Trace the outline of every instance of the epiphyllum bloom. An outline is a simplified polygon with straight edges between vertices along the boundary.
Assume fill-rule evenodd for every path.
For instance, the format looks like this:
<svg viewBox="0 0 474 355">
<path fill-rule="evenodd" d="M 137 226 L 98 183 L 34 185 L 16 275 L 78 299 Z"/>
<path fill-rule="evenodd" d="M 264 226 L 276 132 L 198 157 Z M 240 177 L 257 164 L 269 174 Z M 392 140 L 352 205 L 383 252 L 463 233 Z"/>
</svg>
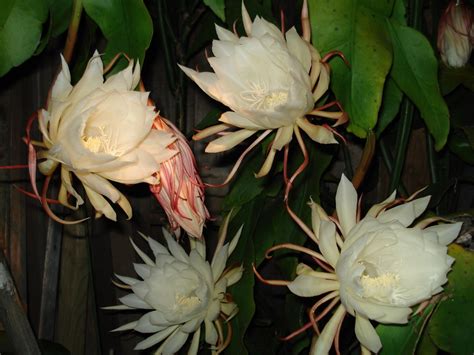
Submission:
<svg viewBox="0 0 474 355">
<path fill-rule="evenodd" d="M 191 239 L 191 251 L 189 255 L 164 229 L 164 235 L 167 242 L 167 248 L 150 238 L 145 237 L 155 257 L 155 262 L 151 259 L 132 242 L 133 246 L 145 264 L 134 264 L 135 270 L 142 280 L 121 276 L 117 276 L 124 284 L 120 287 L 131 289 L 132 293 L 120 299 L 122 305 L 107 307 L 105 309 L 126 310 L 142 309 L 148 311 L 141 318 L 118 328 L 114 331 L 133 330 L 150 335 L 135 346 L 137 350 L 145 349 L 161 343 L 155 354 L 174 354 L 184 345 L 188 338 L 192 338 L 188 354 L 198 354 L 201 325 L 205 326 L 205 342 L 218 352 L 222 351 L 230 342 L 231 331 L 230 320 L 239 310 L 225 289 L 240 280 L 243 270 L 241 266 L 226 268 L 226 260 L 236 247 L 240 234 L 240 230 L 230 243 L 224 244 L 226 227 L 220 237 L 211 263 L 206 261 L 206 250 L 203 240 Z M 223 339 L 223 321 L 228 325 L 227 339 Z"/>
<path fill-rule="evenodd" d="M 197 171 L 195 159 L 186 139 L 173 124 L 164 118 L 158 115 L 155 120 L 154 128 L 160 131 L 169 133 L 174 135 L 178 139 L 169 147 L 180 152 L 160 165 L 160 183 L 156 185 L 150 185 L 150 189 L 166 212 L 168 219 L 173 230 L 179 235 L 179 228 L 181 227 L 191 236 L 195 238 L 201 238 L 204 222 L 210 217 L 207 209 L 204 203 L 204 189 L 203 184 Z"/>
<path fill-rule="evenodd" d="M 75 86 L 71 85 L 68 65 L 61 56 L 62 68 L 52 88 L 50 101 L 47 110 L 39 110 L 39 124 L 43 139 L 42 148 L 38 153 L 38 158 L 45 160 L 38 165 L 40 171 L 50 177 L 58 166 L 61 170 L 61 185 L 58 199 L 63 205 L 75 209 L 83 203 L 83 199 L 73 186 L 72 173 L 80 180 L 91 203 L 97 212 L 97 216 L 103 215 L 112 220 L 116 220 L 116 214 L 109 202 L 117 203 L 130 218 L 132 214 L 131 207 L 124 195 L 118 191 L 110 181 L 128 184 L 145 183 L 154 184 L 159 182 L 158 170 L 161 164 L 178 152 L 167 147 L 177 139 L 171 133 L 152 129 L 156 114 L 154 108 L 147 105 L 148 93 L 133 91 L 140 79 L 140 67 L 131 60 L 127 68 L 110 77 L 104 82 L 102 60 L 96 51 L 90 60 L 82 77 Z M 68 194 L 75 198 L 75 205 L 71 205 L 68 200 Z"/>
<path fill-rule="evenodd" d="M 442 291 L 442 285 L 447 282 L 447 276 L 454 259 L 447 254 L 447 245 L 455 239 L 461 227 L 461 223 L 428 226 L 439 219 L 427 219 L 409 228 L 414 220 L 424 212 L 431 197 L 426 197 L 404 201 L 395 199 L 395 193 L 381 203 L 373 206 L 364 218 L 360 220 L 356 190 L 343 174 L 337 190 L 336 201 L 337 220 L 328 216 L 320 206 L 311 201 L 313 237 L 319 247 L 321 254 L 305 248 L 292 245 L 285 245 L 274 247 L 270 251 L 283 247 L 288 247 L 302 251 L 314 257 L 324 271 L 316 271 L 303 263 L 298 266 L 296 279 L 291 282 L 278 281 L 280 285 L 284 284 L 295 294 L 302 297 L 311 297 L 324 295 L 310 310 L 310 321 L 303 330 L 313 326 L 318 331 L 317 322 L 340 302 L 337 308 L 312 347 L 311 354 L 328 354 L 334 339 L 337 338 L 345 314 L 349 313 L 356 318 L 355 327 L 356 336 L 364 348 L 376 353 L 381 349 L 382 344 L 370 320 L 382 323 L 395 324 L 406 324 L 413 307 Z M 326 309 L 319 315 L 315 314 L 318 308 L 327 301 L 331 301 Z M 338 353 L 338 343 L 336 339 L 336 350 Z"/>
<path fill-rule="evenodd" d="M 310 43 L 310 31 L 305 0 L 302 13 L 303 39 L 293 27 L 283 35 L 276 26 L 257 16 L 252 23 L 244 4 L 242 4 L 242 16 L 247 36 L 239 37 L 235 34 L 216 25 L 218 40 L 213 41 L 212 49 L 214 56 L 207 59 L 214 72 L 198 72 L 181 66 L 182 70 L 203 90 L 211 97 L 232 109 L 223 113 L 219 119 L 222 123 L 203 130 L 196 134 L 192 139 L 199 140 L 217 133 L 222 135 L 208 144 L 205 151 L 211 153 L 223 152 L 230 149 L 260 131 L 265 131 L 254 142 L 238 161 L 234 171 L 243 158 L 245 154 L 275 129 L 276 134 L 265 161 L 257 176 L 265 176 L 271 168 L 276 152 L 287 146 L 294 132 L 301 147 L 303 143 L 299 129 L 303 130 L 315 141 L 323 144 L 337 143 L 330 128 L 326 126 L 313 124 L 305 116 L 309 114 L 335 119 L 340 123 L 345 116 L 342 112 L 327 112 L 322 110 L 336 103 L 332 103 L 313 110 L 315 104 L 329 88 L 329 68 L 317 51 Z M 227 131 L 236 128 L 231 132 Z M 302 147 L 303 152 L 307 151 Z"/>
<path fill-rule="evenodd" d="M 441 18 L 439 23 L 438 38 L 437 43 L 440 53 L 442 61 L 447 65 L 453 67 L 463 67 L 469 60 L 472 51 L 472 47 L 474 32 L 473 22 L 474 18 L 474 14 L 471 8 L 459 1 L 452 0 L 448 5 Z"/>
</svg>

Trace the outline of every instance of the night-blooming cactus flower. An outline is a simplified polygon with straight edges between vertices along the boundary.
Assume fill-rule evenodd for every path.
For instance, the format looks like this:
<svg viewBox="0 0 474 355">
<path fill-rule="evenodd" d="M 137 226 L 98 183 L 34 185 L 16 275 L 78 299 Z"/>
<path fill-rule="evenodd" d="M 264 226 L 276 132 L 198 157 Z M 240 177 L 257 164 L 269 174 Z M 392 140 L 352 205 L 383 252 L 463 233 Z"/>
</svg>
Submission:
<svg viewBox="0 0 474 355">
<path fill-rule="evenodd" d="M 471 8 L 467 5 L 459 1 L 452 0 L 448 5 L 440 20 L 439 24 L 437 45 L 443 62 L 450 67 L 463 67 L 469 61 L 472 50 L 474 31 L 473 22 L 474 18 L 474 14 Z"/>
<path fill-rule="evenodd" d="M 197 171 L 195 159 L 192 151 L 186 139 L 173 124 L 164 118 L 158 115 L 155 120 L 154 126 L 157 130 L 173 134 L 178 139 L 169 147 L 180 152 L 160 165 L 160 182 L 156 185 L 150 185 L 151 190 L 167 214 L 171 227 L 179 237 L 180 226 L 191 236 L 195 238 L 201 238 L 205 221 L 210 217 L 209 213 L 204 202 L 204 186 Z"/>
<path fill-rule="evenodd" d="M 276 129 L 276 134 L 265 161 L 257 176 L 265 176 L 271 168 L 276 152 L 288 145 L 295 133 L 301 147 L 302 141 L 300 129 L 304 131 L 315 141 L 323 144 L 337 143 L 329 126 L 312 124 L 305 115 L 312 115 L 335 119 L 340 123 L 344 116 L 343 112 L 322 111 L 330 105 L 314 109 L 315 104 L 327 91 L 329 84 L 329 68 L 318 52 L 310 43 L 310 32 L 305 0 L 302 15 L 304 34 L 302 38 L 293 27 L 284 34 L 274 25 L 257 16 L 252 23 L 244 4 L 242 4 L 242 16 L 247 36 L 240 37 L 233 33 L 216 25 L 218 40 L 214 40 L 212 46 L 214 57 L 207 58 L 214 72 L 200 72 L 181 66 L 182 70 L 207 94 L 231 109 L 220 116 L 221 124 L 212 126 L 197 133 L 192 139 L 199 140 L 217 133 L 222 135 L 207 145 L 206 152 L 215 153 L 228 150 L 260 131 L 264 131 L 249 148 L 251 149 Z M 237 164 L 241 161 L 247 150 Z"/>
<path fill-rule="evenodd" d="M 381 203 L 373 206 L 364 218 L 360 220 L 356 189 L 343 175 L 336 193 L 337 220 L 327 215 L 323 209 L 314 202 L 310 203 L 312 211 L 312 228 L 320 253 L 305 248 L 294 246 L 295 248 L 313 256 L 324 271 L 316 271 L 304 264 L 298 265 L 296 279 L 286 284 L 292 293 L 302 297 L 322 296 L 310 310 L 310 324 L 316 327 L 317 323 L 332 308 L 339 304 L 337 308 L 312 347 L 310 353 L 319 355 L 328 354 L 346 313 L 355 317 L 355 333 L 365 351 L 377 353 L 383 346 L 370 320 L 388 324 L 406 324 L 414 306 L 428 300 L 443 290 L 442 286 L 447 282 L 447 276 L 454 259 L 447 254 L 447 245 L 457 237 L 462 223 L 449 223 L 429 226 L 437 219 L 428 219 L 410 227 L 416 218 L 424 212 L 431 197 L 426 197 L 404 201 L 395 199 L 395 193 Z M 326 302 L 330 302 L 325 311 L 318 315 L 315 311 Z"/>
<path fill-rule="evenodd" d="M 155 354 L 174 354 L 190 339 L 188 354 L 197 354 L 202 324 L 205 330 L 204 339 L 215 351 L 221 352 L 231 339 L 223 339 L 223 322 L 229 327 L 227 334 L 231 337 L 230 319 L 239 311 L 226 289 L 240 280 L 243 270 L 241 266 L 226 267 L 227 259 L 237 245 L 241 229 L 230 243 L 224 244 L 226 229 L 224 227 L 211 263 L 206 261 L 204 240 L 191 239 L 191 251 L 188 255 L 170 234 L 164 231 L 167 244 L 167 248 L 149 237 L 145 237 L 154 255 L 154 261 L 150 258 L 132 242 L 133 246 L 144 263 L 133 265 L 140 279 L 135 279 L 130 277 L 116 276 L 124 284 L 119 286 L 129 289 L 133 292 L 119 299 L 122 305 L 105 308 L 119 310 L 145 310 L 147 313 L 137 320 L 119 327 L 114 331 L 134 330 L 149 336 L 135 346 L 137 350 L 146 349 L 161 343 Z"/>
<path fill-rule="evenodd" d="M 147 105 L 148 93 L 134 90 L 140 79 L 140 67 L 131 60 L 127 68 L 110 77 L 104 82 L 102 60 L 96 51 L 79 82 L 74 87 L 70 82 L 71 78 L 67 62 L 62 58 L 62 69 L 53 85 L 47 110 L 39 110 L 39 123 L 43 141 L 37 158 L 44 159 L 38 166 L 42 173 L 50 177 L 58 166 L 61 170 L 61 186 L 58 200 L 64 205 L 74 209 L 83 203 L 83 199 L 73 186 L 72 172 L 83 185 L 86 193 L 98 216 L 103 215 L 112 220 L 116 220 L 116 214 L 109 202 L 118 203 L 130 219 L 132 213 L 131 206 L 125 197 L 110 181 L 127 184 L 146 183 L 157 184 L 159 180 L 158 170 L 161 164 L 178 152 L 167 147 L 177 139 L 171 133 L 152 129 L 156 114 L 154 108 Z M 75 197 L 75 204 L 71 205 L 68 200 L 68 195 Z"/>
</svg>

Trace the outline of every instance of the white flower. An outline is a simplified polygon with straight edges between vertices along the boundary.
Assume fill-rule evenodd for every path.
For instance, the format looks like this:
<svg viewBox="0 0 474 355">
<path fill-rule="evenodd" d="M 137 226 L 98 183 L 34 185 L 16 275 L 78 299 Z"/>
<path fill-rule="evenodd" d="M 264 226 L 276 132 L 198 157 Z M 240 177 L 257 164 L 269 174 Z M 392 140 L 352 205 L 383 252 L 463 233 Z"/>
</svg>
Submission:
<svg viewBox="0 0 474 355">
<path fill-rule="evenodd" d="M 448 5 L 441 18 L 439 23 L 438 36 L 438 48 L 443 62 L 448 66 L 457 68 L 465 66 L 469 60 L 471 55 L 474 32 L 473 22 L 474 14 L 469 6 L 457 1 L 452 0 Z"/>
<path fill-rule="evenodd" d="M 311 354 L 327 354 L 346 312 L 356 317 L 355 333 L 362 346 L 375 353 L 381 349 L 382 345 L 370 319 L 381 323 L 398 324 L 406 324 L 412 311 L 410 307 L 429 299 L 434 295 L 442 291 L 442 285 L 447 282 L 447 276 L 454 259 L 447 254 L 447 245 L 455 239 L 461 227 L 461 223 L 445 224 L 428 226 L 434 219 L 423 221 L 412 227 L 408 227 L 426 210 L 430 196 L 412 200 L 406 203 L 395 199 L 395 193 L 381 203 L 373 206 L 362 220 L 358 221 L 358 204 L 356 190 L 343 174 L 336 195 L 336 207 L 338 222 L 329 217 L 319 205 L 311 202 L 313 229 L 321 254 L 313 253 L 327 272 L 318 272 L 303 264 L 298 266 L 296 279 L 287 285 L 293 293 L 303 297 L 311 297 L 326 294 L 321 301 L 314 306 L 310 315 L 315 324 L 319 319 L 313 314 L 322 303 L 333 299 L 329 308 L 334 307 L 340 299 L 340 304 L 312 348 Z"/>
<path fill-rule="evenodd" d="M 229 244 L 224 244 L 226 228 L 224 228 L 210 265 L 205 259 L 205 246 L 202 240 L 190 240 L 192 248 L 189 256 L 184 250 L 172 237 L 169 233 L 163 230 L 169 248 L 166 248 L 151 238 L 145 237 L 155 257 L 154 262 L 132 242 L 133 246 L 145 264 L 134 264 L 135 270 L 143 281 L 128 277 L 116 276 L 124 283 L 123 287 L 131 289 L 133 293 L 119 299 L 122 305 L 105 308 L 122 310 L 143 309 L 149 311 L 138 320 L 119 327 L 115 331 L 133 330 L 151 335 L 136 345 L 137 350 L 149 348 L 157 344 L 162 343 L 155 354 L 174 354 L 182 347 L 192 334 L 192 339 L 188 354 L 196 354 L 199 344 L 201 325 L 205 325 L 205 341 L 215 349 L 222 349 L 227 345 L 222 336 L 222 320 L 230 327 L 229 321 L 238 311 L 236 304 L 231 301 L 231 297 L 226 292 L 226 288 L 240 280 L 243 270 L 241 266 L 226 268 L 226 261 L 237 245 L 241 229 Z"/>
<path fill-rule="evenodd" d="M 343 112 L 326 112 L 317 109 L 313 110 L 315 104 L 328 89 L 329 81 L 329 66 L 321 61 L 319 53 L 309 42 L 309 38 L 302 39 L 293 26 L 284 36 L 276 26 L 257 16 L 252 24 L 244 4 L 242 4 L 242 15 L 247 36 L 239 37 L 235 34 L 216 25 L 218 40 L 213 41 L 212 49 L 214 56 L 207 59 L 214 72 L 199 72 L 180 66 L 183 71 L 203 90 L 211 97 L 229 107 L 232 111 L 224 112 L 219 120 L 224 124 L 212 126 L 196 134 L 193 138 L 197 140 L 233 127 L 238 129 L 232 132 L 224 132 L 222 136 L 209 143 L 205 152 L 215 153 L 225 151 L 230 149 L 261 130 L 266 132 L 257 139 L 255 145 L 273 130 L 278 130 L 266 160 L 257 176 L 265 176 L 271 168 L 275 154 L 290 142 L 294 133 L 299 135 L 299 128 L 303 129 L 314 141 L 325 144 L 330 143 L 337 143 L 330 129 L 324 126 L 311 124 L 304 116 L 308 114 L 332 118 L 341 118 Z"/>
<path fill-rule="evenodd" d="M 61 186 L 59 200 L 63 205 L 74 208 L 83 203 L 83 199 L 73 187 L 71 172 L 83 183 L 87 196 L 99 215 L 103 215 L 112 220 L 116 220 L 116 213 L 105 198 L 120 205 L 130 219 L 131 207 L 127 200 L 108 180 L 129 184 L 144 182 L 155 184 L 159 182 L 158 170 L 161 162 L 173 156 L 177 152 L 166 148 L 176 139 L 172 134 L 152 129 L 156 114 L 153 106 L 147 106 L 148 93 L 133 91 L 140 79 L 140 68 L 138 63 L 134 66 L 131 60 L 127 68 L 109 77 L 104 83 L 103 72 L 103 62 L 96 51 L 90 60 L 82 77 L 75 86 L 71 86 L 68 65 L 62 57 L 62 69 L 51 91 L 51 97 L 48 109 L 39 111 L 39 122 L 45 149 L 38 152 L 38 158 L 47 159 L 38 165 L 43 174 L 50 176 L 59 165 L 61 166 Z M 72 195 L 76 200 L 75 207 L 69 204 L 67 194 Z"/>
</svg>

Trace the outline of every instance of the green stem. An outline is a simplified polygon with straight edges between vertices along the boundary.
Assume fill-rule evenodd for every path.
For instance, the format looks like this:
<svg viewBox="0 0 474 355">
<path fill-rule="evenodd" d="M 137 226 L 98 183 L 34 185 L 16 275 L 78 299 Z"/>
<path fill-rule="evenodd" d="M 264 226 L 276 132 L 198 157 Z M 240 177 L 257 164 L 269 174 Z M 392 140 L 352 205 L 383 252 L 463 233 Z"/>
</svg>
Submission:
<svg viewBox="0 0 474 355">
<path fill-rule="evenodd" d="M 437 168 L 436 157 L 436 153 L 434 147 L 433 139 L 428 131 L 427 130 L 425 131 L 426 135 L 426 143 L 428 158 L 430 172 L 431 182 L 433 184 L 439 182 L 439 176 Z"/>
<path fill-rule="evenodd" d="M 399 125 L 398 127 L 396 145 L 396 149 L 393 169 L 391 174 L 391 178 L 389 186 L 389 191 L 393 191 L 398 189 L 401 180 L 401 176 L 403 168 L 405 161 L 408 142 L 411 131 L 412 124 L 414 111 L 414 106 L 405 96 L 402 106 Z"/>
<path fill-rule="evenodd" d="M 393 157 L 384 139 L 379 139 L 379 145 L 382 158 L 389 174 L 391 177 L 393 170 Z M 401 181 L 400 181 L 399 185 L 399 189 L 400 193 L 404 196 L 408 196 L 407 190 L 406 189 Z M 393 191 L 389 191 L 390 194 Z"/>
<path fill-rule="evenodd" d="M 392 191 L 398 188 L 400 184 L 402 171 L 405 161 L 408 142 L 411 131 L 414 113 L 414 104 L 405 96 L 402 105 L 399 124 L 397 134 L 395 159 L 395 163 L 393 167 L 391 179 L 389 187 L 389 191 Z M 419 31 L 421 30 L 422 24 L 422 20 L 423 0 L 413 0 L 409 2 L 408 10 L 408 25 Z"/>
<path fill-rule="evenodd" d="M 82 13 L 82 0 L 74 0 L 73 5 L 70 24 L 69 24 L 66 42 L 65 47 L 63 53 L 66 62 L 70 63 L 73 55 L 75 44 L 77 39 L 77 35 Z"/>
</svg>

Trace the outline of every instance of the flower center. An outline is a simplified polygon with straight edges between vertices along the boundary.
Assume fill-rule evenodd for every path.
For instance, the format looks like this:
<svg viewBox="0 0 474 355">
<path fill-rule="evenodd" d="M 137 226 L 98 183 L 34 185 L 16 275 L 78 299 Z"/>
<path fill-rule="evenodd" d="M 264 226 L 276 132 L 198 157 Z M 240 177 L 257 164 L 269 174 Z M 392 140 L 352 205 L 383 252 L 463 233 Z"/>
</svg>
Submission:
<svg viewBox="0 0 474 355">
<path fill-rule="evenodd" d="M 273 109 L 274 107 L 287 102 L 288 93 L 284 91 L 274 91 L 270 92 L 266 83 L 259 83 L 251 82 L 247 84 L 251 89 L 240 93 L 241 98 L 245 101 L 249 103 L 252 108 L 257 109 L 261 109 L 266 110 Z"/>
<path fill-rule="evenodd" d="M 85 147 L 90 151 L 94 153 L 106 153 L 115 156 L 121 156 L 122 152 L 117 149 L 117 140 L 112 138 L 106 131 L 104 125 L 99 127 L 95 127 L 96 134 L 92 135 L 88 135 L 84 134 L 81 138 Z"/>
<path fill-rule="evenodd" d="M 385 273 L 381 275 L 374 276 L 364 273 L 360 279 L 360 284 L 362 288 L 363 297 L 376 299 L 380 301 L 386 302 L 393 303 L 392 297 L 394 289 L 399 285 L 400 278 L 399 275 L 391 273 Z"/>
<path fill-rule="evenodd" d="M 201 299 L 199 297 L 195 295 L 187 296 L 179 294 L 177 294 L 175 298 L 176 306 L 178 308 L 184 311 L 182 312 L 185 313 L 190 309 L 193 309 L 201 303 Z"/>
</svg>

